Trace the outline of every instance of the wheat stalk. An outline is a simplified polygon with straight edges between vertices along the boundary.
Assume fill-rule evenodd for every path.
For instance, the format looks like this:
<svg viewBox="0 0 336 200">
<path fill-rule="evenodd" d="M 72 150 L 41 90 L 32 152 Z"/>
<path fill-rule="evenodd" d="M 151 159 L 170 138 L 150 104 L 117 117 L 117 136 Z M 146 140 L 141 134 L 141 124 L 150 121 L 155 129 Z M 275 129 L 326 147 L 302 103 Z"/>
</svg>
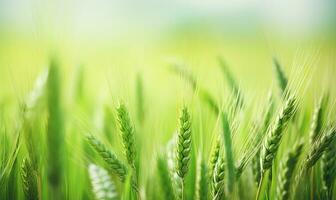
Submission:
<svg viewBox="0 0 336 200">
<path fill-rule="evenodd" d="M 178 134 L 177 155 L 177 173 L 183 180 L 186 174 L 187 174 L 189 165 L 191 148 L 191 122 L 190 115 L 186 107 L 183 107 L 179 121 L 180 121 L 180 126 Z"/>
<path fill-rule="evenodd" d="M 182 109 L 181 114 L 179 119 L 179 123 L 180 127 L 179 128 L 177 144 L 176 153 L 176 172 L 179 177 L 181 180 L 181 190 L 180 194 L 179 199 L 183 199 L 184 197 L 184 179 L 188 171 L 191 154 L 191 122 L 190 115 L 187 109 L 188 108 L 184 106 Z"/>
<path fill-rule="evenodd" d="M 265 139 L 264 145 L 262 147 L 262 153 L 260 162 L 261 172 L 261 176 L 259 186 L 257 192 L 256 199 L 259 199 L 259 196 L 262 188 L 264 177 L 265 172 L 271 167 L 276 156 L 278 149 L 280 145 L 284 130 L 285 129 L 288 122 L 294 115 L 296 110 L 296 102 L 294 98 L 292 97 L 288 97 L 285 103 L 277 117 L 275 123 L 269 129 L 268 134 Z"/>
</svg>

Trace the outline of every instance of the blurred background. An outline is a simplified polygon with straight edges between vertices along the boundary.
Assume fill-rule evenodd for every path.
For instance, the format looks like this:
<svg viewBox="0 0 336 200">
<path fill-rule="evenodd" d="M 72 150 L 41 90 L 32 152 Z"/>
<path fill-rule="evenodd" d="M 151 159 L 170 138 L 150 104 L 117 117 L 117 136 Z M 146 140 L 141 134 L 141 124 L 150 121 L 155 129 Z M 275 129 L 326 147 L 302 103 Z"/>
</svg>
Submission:
<svg viewBox="0 0 336 200">
<path fill-rule="evenodd" d="M 278 1 L 260 0 L 210 0 L 206 1 L 194 0 L 125 0 L 121 1 L 109 0 L 60 0 L 56 1 L 34 0 L 0 0 L 0 92 L 12 96 L 24 95 L 31 87 L 36 77 L 47 65 L 51 56 L 55 56 L 59 59 L 63 69 L 64 83 L 70 82 L 74 78 L 79 65 L 86 70 L 86 90 L 93 91 L 98 95 L 106 93 L 107 87 L 113 88 L 113 93 L 124 93 L 123 96 L 131 96 L 131 88 L 134 84 L 136 74 L 142 74 L 147 88 L 163 94 L 176 94 L 176 89 L 170 85 L 184 84 L 168 75 L 168 67 L 171 62 L 183 63 L 193 71 L 202 84 L 216 91 L 220 77 L 217 60 L 217 56 L 222 56 L 226 61 L 243 86 L 254 88 L 268 88 L 272 81 L 272 56 L 276 56 L 288 72 L 293 65 L 308 61 L 312 65 L 317 65 L 321 69 L 327 67 L 335 68 L 336 0 L 282 0 Z"/>
</svg>

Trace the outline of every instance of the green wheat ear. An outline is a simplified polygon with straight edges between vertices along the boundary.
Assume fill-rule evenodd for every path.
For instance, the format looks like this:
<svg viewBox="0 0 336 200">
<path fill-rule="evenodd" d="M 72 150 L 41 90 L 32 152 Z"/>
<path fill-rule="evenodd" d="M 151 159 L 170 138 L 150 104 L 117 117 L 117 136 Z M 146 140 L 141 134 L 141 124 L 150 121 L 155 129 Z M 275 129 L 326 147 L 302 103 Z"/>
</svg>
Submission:
<svg viewBox="0 0 336 200">
<path fill-rule="evenodd" d="M 220 139 L 217 139 L 214 147 L 212 151 L 210 156 L 209 169 L 210 169 L 209 173 L 209 177 L 212 178 L 214 174 L 214 169 L 215 171 L 216 164 L 218 160 L 220 151 L 220 147 L 221 143 L 220 144 Z"/>
<path fill-rule="evenodd" d="M 39 199 L 37 183 L 37 175 L 29 161 L 26 159 L 24 159 L 21 166 L 21 175 L 22 185 L 26 200 L 37 200 Z"/>
<path fill-rule="evenodd" d="M 328 129 L 326 133 L 322 135 L 322 136 L 319 140 L 314 143 L 309 152 L 306 158 L 306 168 L 307 170 L 314 166 L 316 163 L 321 157 L 323 153 L 332 143 L 335 139 L 336 134 L 336 130 L 335 126 L 334 126 L 329 129 Z"/>
<path fill-rule="evenodd" d="M 127 169 L 125 165 L 119 160 L 115 154 L 107 149 L 103 143 L 102 143 L 93 136 L 91 135 L 86 137 L 89 143 L 95 150 L 106 163 L 108 166 L 110 171 L 117 175 L 120 179 L 121 181 L 125 181 L 125 180 L 127 173 Z"/>
<path fill-rule="evenodd" d="M 113 200 L 118 199 L 118 195 L 116 189 L 116 187 L 114 183 L 106 170 L 103 168 L 94 164 L 90 164 L 88 167 L 89 176 L 91 181 L 92 189 L 93 192 L 96 200 Z"/>
<path fill-rule="evenodd" d="M 288 122 L 293 116 L 296 110 L 296 102 L 294 98 L 293 97 L 289 97 L 280 112 L 275 122 L 271 127 L 265 139 L 264 145 L 263 145 L 262 149 L 261 166 L 261 170 L 262 174 L 268 169 L 272 166 L 273 161 L 276 156 L 278 149 L 280 145 L 284 130 L 286 127 Z"/>
<path fill-rule="evenodd" d="M 217 116 L 219 112 L 219 107 L 214 97 L 206 90 L 200 87 L 195 77 L 185 66 L 177 64 L 172 64 L 171 67 L 172 71 L 181 76 L 192 88 L 194 92 L 199 92 L 199 97 L 200 97 L 202 101 L 204 101 L 214 114 Z"/>
<path fill-rule="evenodd" d="M 289 199 L 290 195 L 290 188 L 295 168 L 297 164 L 302 151 L 303 145 L 303 143 L 298 143 L 291 152 L 289 152 L 285 160 L 282 164 L 280 170 L 279 180 L 278 184 L 277 199 L 282 200 L 284 200 Z"/>
<path fill-rule="evenodd" d="M 323 98 L 319 98 L 321 99 L 316 103 L 313 113 L 311 125 L 310 130 L 310 143 L 313 144 L 316 139 L 319 135 L 321 131 L 322 127 L 322 123 L 323 109 L 322 105 L 323 103 Z"/>
<path fill-rule="evenodd" d="M 258 183 L 259 184 L 261 178 L 261 174 L 260 159 L 260 150 L 258 150 L 258 151 L 254 157 L 253 156 L 252 163 L 252 169 L 254 177 L 255 182 L 258 187 Z"/>
<path fill-rule="evenodd" d="M 187 174 L 189 165 L 191 148 L 191 124 L 190 115 L 186 107 L 183 107 L 182 112 L 180 118 L 180 126 L 178 134 L 177 155 L 177 173 L 180 178 L 184 179 L 185 175 Z"/>
<path fill-rule="evenodd" d="M 327 197 L 331 197 L 333 193 L 333 187 L 336 175 L 336 141 L 334 138 L 334 141 L 326 148 L 322 158 L 323 163 L 322 167 L 323 173 L 323 189 L 325 192 Z"/>
<path fill-rule="evenodd" d="M 242 94 L 241 94 L 239 86 L 237 82 L 229 68 L 227 64 L 224 60 L 224 59 L 220 57 L 218 58 L 219 66 L 220 66 L 224 76 L 225 76 L 226 79 L 228 84 L 229 84 L 231 90 L 235 96 L 236 103 L 236 106 L 241 107 L 244 105 L 244 100 Z"/>
<path fill-rule="evenodd" d="M 135 168 L 135 160 L 136 154 L 135 141 L 134 137 L 135 132 L 129 116 L 129 114 L 124 104 L 120 104 L 118 108 L 117 107 L 118 120 L 122 138 L 124 149 L 125 155 L 127 159 L 129 165 L 133 168 Z"/>
<path fill-rule="evenodd" d="M 281 91 L 281 93 L 283 96 L 286 92 L 287 84 L 288 84 L 288 80 L 285 74 L 283 69 L 278 60 L 274 57 L 273 58 L 273 64 L 275 69 L 276 75 L 278 82 L 279 87 Z"/>
<path fill-rule="evenodd" d="M 334 138 L 330 145 L 327 147 L 326 148 L 323 154 L 322 158 L 322 162 L 323 182 L 323 192 L 327 199 L 331 199 L 333 194 L 333 189 L 336 176 L 336 156 L 335 158 L 336 150 L 336 139 Z M 334 128 L 334 131 L 336 131 L 336 128 Z M 327 100 L 326 98 L 323 100 Z"/>
<path fill-rule="evenodd" d="M 213 200 L 220 200 L 224 198 L 225 194 L 225 190 L 224 186 L 225 180 L 225 163 L 223 158 L 221 157 L 219 157 L 215 167 L 214 173 L 212 181 L 212 188 Z"/>
</svg>

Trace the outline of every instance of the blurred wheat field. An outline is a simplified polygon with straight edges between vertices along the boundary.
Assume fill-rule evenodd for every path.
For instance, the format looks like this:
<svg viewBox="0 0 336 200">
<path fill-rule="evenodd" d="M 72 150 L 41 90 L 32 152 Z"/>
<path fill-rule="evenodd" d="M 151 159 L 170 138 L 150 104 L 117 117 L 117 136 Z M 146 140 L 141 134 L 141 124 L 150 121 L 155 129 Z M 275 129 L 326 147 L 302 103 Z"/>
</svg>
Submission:
<svg viewBox="0 0 336 200">
<path fill-rule="evenodd" d="M 206 21 L 199 22 L 200 16 L 191 22 L 167 20 L 174 25 L 163 28 L 156 25 L 147 30 L 146 25 L 123 24 L 124 32 L 116 30 L 110 38 L 107 24 L 101 36 L 89 37 L 89 33 L 70 32 L 71 23 L 59 16 L 64 25 L 53 29 L 51 25 L 39 27 L 28 33 L 0 23 L 0 68 L 0 199 L 128 199 L 217 199 L 335 199 L 336 151 L 335 84 L 336 66 L 334 29 L 330 27 L 308 37 L 303 34 L 284 36 L 279 31 L 266 28 L 252 28 L 246 24 L 240 27 L 233 22 L 213 23 Z M 42 24 L 49 20 L 39 19 Z"/>
</svg>

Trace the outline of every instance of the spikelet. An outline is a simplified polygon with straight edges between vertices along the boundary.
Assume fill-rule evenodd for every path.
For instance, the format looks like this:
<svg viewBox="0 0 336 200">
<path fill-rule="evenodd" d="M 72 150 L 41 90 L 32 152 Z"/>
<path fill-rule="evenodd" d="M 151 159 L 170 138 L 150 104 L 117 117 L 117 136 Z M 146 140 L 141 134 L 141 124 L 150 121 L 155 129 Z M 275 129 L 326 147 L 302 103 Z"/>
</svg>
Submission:
<svg viewBox="0 0 336 200">
<path fill-rule="evenodd" d="M 24 159 L 21 166 L 21 177 L 23 189 L 25 195 L 25 199 L 28 200 L 37 200 L 39 199 L 37 183 L 37 177 L 36 173 L 32 167 L 29 161 L 30 160 Z"/>
</svg>

